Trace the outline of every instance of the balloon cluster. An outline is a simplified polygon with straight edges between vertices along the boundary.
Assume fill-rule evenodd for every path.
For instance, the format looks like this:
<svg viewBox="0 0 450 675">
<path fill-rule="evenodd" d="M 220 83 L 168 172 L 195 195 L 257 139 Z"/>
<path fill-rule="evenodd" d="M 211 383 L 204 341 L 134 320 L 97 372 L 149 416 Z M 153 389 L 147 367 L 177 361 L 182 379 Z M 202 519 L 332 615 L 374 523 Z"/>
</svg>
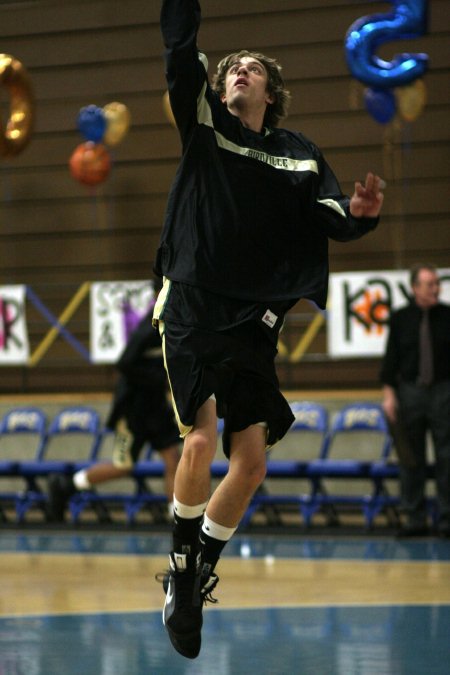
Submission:
<svg viewBox="0 0 450 675">
<path fill-rule="evenodd" d="M 130 126 L 130 114 L 128 109 L 124 104 L 117 102 L 112 102 L 101 108 L 95 105 L 89 105 L 80 109 L 77 120 L 77 127 L 86 140 L 76 147 L 69 160 L 69 166 L 72 176 L 81 183 L 92 186 L 103 182 L 109 175 L 111 168 L 111 156 L 105 145 L 114 146 L 121 142 L 125 136 Z"/>
<path fill-rule="evenodd" d="M 33 90 L 30 78 L 23 64 L 14 57 L 8 54 L 0 54 L 0 88 L 5 87 L 9 96 L 10 104 L 9 116 L 4 129 L 0 118 L 0 156 L 9 158 L 18 155 L 30 141 L 34 123 L 34 114 L 35 106 Z"/>
<path fill-rule="evenodd" d="M 405 53 L 395 56 L 392 61 L 386 61 L 376 56 L 376 51 L 380 45 L 399 39 L 412 39 L 425 34 L 427 29 L 427 20 L 428 0 L 392 0 L 394 11 L 384 14 L 380 13 L 358 19 L 348 30 L 345 42 L 347 64 L 353 76 L 368 87 L 364 93 L 365 106 L 367 110 L 378 123 L 386 124 L 393 118 L 397 110 L 406 121 L 413 121 L 419 116 L 423 109 L 426 99 L 426 88 L 421 78 L 426 72 L 428 65 L 428 55 L 419 53 L 417 54 Z"/>
</svg>

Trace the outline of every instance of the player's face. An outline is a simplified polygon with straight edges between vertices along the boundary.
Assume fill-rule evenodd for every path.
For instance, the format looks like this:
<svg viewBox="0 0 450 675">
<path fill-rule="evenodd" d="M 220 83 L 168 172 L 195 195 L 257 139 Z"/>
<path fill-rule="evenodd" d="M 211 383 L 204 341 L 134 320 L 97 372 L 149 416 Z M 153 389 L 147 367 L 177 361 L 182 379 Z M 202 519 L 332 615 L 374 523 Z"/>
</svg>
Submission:
<svg viewBox="0 0 450 675">
<path fill-rule="evenodd" d="M 416 302 L 423 309 L 429 308 L 437 304 L 439 300 L 440 286 L 439 276 L 434 272 L 423 268 L 419 273 L 417 280 L 413 287 L 413 291 Z"/>
<path fill-rule="evenodd" d="M 273 102 L 273 98 L 268 94 L 267 89 L 268 79 L 267 72 L 263 64 L 259 61 L 251 57 L 244 56 L 230 67 L 227 73 L 225 81 L 225 93 L 222 97 L 222 101 L 227 103 L 228 108 L 236 107 L 238 109 L 243 106 L 265 107 L 269 104 Z"/>
</svg>

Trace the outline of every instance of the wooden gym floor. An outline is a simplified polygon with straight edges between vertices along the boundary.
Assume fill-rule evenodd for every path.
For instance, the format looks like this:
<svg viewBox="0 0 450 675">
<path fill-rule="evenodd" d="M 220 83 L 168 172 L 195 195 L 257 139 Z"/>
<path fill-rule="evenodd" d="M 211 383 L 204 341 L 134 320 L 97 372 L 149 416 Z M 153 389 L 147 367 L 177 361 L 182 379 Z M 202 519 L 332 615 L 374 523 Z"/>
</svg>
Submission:
<svg viewBox="0 0 450 675">
<path fill-rule="evenodd" d="M 202 652 L 194 662 L 183 658 L 172 649 L 161 622 L 162 588 L 153 578 L 166 567 L 170 540 L 168 534 L 3 531 L 0 541 L 0 674 L 6 675 L 249 675 L 447 675 L 450 661 L 450 542 L 432 539 L 402 541 L 387 537 L 344 537 L 281 535 L 236 535 L 226 549 L 217 569 L 221 580 L 214 594 L 220 603 L 205 607 Z"/>
</svg>

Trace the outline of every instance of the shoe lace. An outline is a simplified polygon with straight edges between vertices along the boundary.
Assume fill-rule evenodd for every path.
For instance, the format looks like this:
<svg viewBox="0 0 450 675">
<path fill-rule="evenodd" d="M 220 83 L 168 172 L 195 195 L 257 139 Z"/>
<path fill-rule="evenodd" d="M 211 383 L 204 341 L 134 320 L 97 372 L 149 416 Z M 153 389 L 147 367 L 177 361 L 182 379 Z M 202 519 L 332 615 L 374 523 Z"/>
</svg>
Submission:
<svg viewBox="0 0 450 675">
<path fill-rule="evenodd" d="M 204 606 L 208 603 L 214 604 L 218 604 L 218 599 L 212 596 L 212 592 L 216 586 L 219 580 L 219 576 L 212 574 L 202 581 L 202 585 L 200 593 Z"/>
<path fill-rule="evenodd" d="M 219 580 L 218 576 L 212 573 L 210 576 L 202 579 L 202 584 L 200 592 L 201 598 L 204 605 L 208 603 L 213 604 L 219 603 L 218 599 L 212 596 L 212 592 L 216 586 Z M 165 591 L 167 590 L 168 579 L 170 572 L 169 568 L 164 571 L 162 571 L 155 574 L 155 579 L 157 582 L 162 584 Z"/>
<path fill-rule="evenodd" d="M 209 593 L 205 595 L 202 594 L 202 599 L 205 606 L 207 603 L 216 604 L 219 602 L 218 599 L 212 596 L 211 593 Z"/>
</svg>

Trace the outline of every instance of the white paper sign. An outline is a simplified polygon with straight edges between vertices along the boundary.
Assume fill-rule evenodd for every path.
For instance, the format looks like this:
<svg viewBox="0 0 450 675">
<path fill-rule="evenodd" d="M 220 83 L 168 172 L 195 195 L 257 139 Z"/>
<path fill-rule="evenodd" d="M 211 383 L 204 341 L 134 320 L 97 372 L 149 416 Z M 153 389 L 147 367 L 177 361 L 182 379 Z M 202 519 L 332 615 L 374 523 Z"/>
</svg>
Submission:
<svg viewBox="0 0 450 675">
<path fill-rule="evenodd" d="M 401 271 L 380 271 L 339 273 L 330 275 L 330 292 L 327 325 L 328 354 L 333 357 L 363 357 L 383 355 L 388 332 L 388 323 L 391 311 L 409 303 L 410 292 L 410 274 L 408 270 Z M 441 284 L 440 300 L 444 302 L 450 302 L 450 269 L 439 269 Z"/>
<path fill-rule="evenodd" d="M 90 338 L 90 345 L 91 359 L 93 363 L 115 363 L 121 355 L 131 331 L 148 311 L 154 301 L 154 294 L 153 281 L 142 281 L 97 282 L 91 285 L 90 300 L 90 321 L 91 325 Z"/>
<path fill-rule="evenodd" d="M 29 346 L 27 330 L 25 306 L 26 294 L 26 285 L 15 285 L 13 286 L 0 286 L 0 365 L 20 365 L 27 364 L 29 357 Z"/>
</svg>

